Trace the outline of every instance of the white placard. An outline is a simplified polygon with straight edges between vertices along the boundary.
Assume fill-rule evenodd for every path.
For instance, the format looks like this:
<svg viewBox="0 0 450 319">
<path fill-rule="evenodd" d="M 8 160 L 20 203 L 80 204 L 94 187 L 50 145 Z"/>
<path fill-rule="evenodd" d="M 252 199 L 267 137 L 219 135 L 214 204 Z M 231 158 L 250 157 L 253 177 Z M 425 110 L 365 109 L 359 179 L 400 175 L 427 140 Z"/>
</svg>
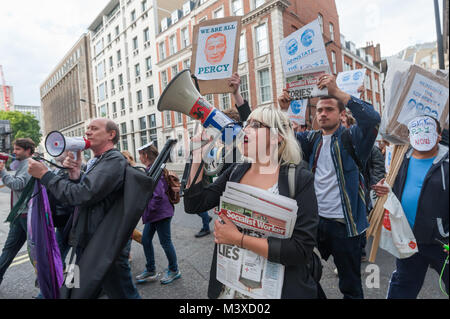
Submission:
<svg viewBox="0 0 450 319">
<path fill-rule="evenodd" d="M 306 123 L 306 111 L 308 103 L 308 100 L 292 100 L 288 111 L 287 114 L 289 118 L 292 122 L 296 122 L 299 125 L 305 125 Z"/>
<path fill-rule="evenodd" d="M 366 71 L 365 67 L 364 69 L 360 69 L 349 71 L 339 73 L 336 80 L 337 85 L 339 89 L 351 95 L 359 98 L 360 94 L 358 90 L 364 83 Z"/>
<path fill-rule="evenodd" d="M 412 83 L 397 121 L 402 124 L 407 125 L 414 118 L 421 115 L 428 115 L 440 120 L 443 111 L 449 96 L 449 89 L 440 84 L 435 82 L 420 74 L 416 74 Z"/>
<path fill-rule="evenodd" d="M 280 42 L 280 51 L 285 78 L 294 75 L 329 70 L 329 63 L 318 19 L 313 21 L 313 22 L 294 32 Z"/>
<path fill-rule="evenodd" d="M 213 80 L 230 78 L 232 76 L 233 66 L 233 61 L 235 53 L 236 32 L 238 23 L 236 22 L 232 22 L 210 26 L 199 27 L 195 72 L 195 76 L 200 80 Z"/>
</svg>

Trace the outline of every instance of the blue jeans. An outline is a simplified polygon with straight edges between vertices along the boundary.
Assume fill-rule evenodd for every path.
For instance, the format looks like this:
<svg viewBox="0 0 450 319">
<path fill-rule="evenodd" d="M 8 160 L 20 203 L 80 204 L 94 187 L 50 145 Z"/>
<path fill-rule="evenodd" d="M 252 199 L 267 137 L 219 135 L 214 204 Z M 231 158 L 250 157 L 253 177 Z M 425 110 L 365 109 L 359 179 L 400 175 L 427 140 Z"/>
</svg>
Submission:
<svg viewBox="0 0 450 319">
<path fill-rule="evenodd" d="M 418 246 L 419 252 L 408 258 L 396 260 L 396 268 L 391 277 L 387 298 L 390 299 L 416 299 L 421 289 L 429 266 L 438 272 L 440 276 L 447 255 L 440 245 L 423 245 L 419 244 Z M 449 279 L 448 264 L 446 264 L 442 280 L 445 285 L 447 295 L 449 291 Z"/>
<path fill-rule="evenodd" d="M 134 284 L 131 272 L 129 261 L 129 256 L 131 245 L 132 240 L 130 239 L 106 275 L 103 282 L 103 289 L 109 299 L 141 299 L 141 298 Z"/>
<path fill-rule="evenodd" d="M 0 285 L 6 271 L 26 241 L 27 239 L 27 219 L 25 214 L 25 218 L 22 216 L 17 217 L 10 225 L 9 231 L 2 253 L 0 257 Z"/>
<path fill-rule="evenodd" d="M 339 288 L 345 299 L 363 299 L 363 293 L 361 277 L 361 238 L 365 235 L 361 235 L 354 237 L 348 237 L 346 227 L 344 224 L 331 220 L 320 217 L 319 226 L 318 248 L 323 259 L 326 260 L 332 255 L 338 272 L 339 282 Z"/>
<path fill-rule="evenodd" d="M 209 215 L 207 210 L 206 212 L 200 213 L 197 214 L 201 217 L 203 225 L 202 230 L 206 231 L 210 231 L 209 222 L 210 224 L 210 217 Z"/>
<path fill-rule="evenodd" d="M 152 223 L 147 223 L 144 228 L 142 240 L 142 243 L 147 262 L 146 267 L 147 271 L 151 272 L 155 272 L 156 270 L 154 252 L 154 250 L 152 242 L 155 232 L 158 232 L 158 236 L 162 247 L 165 253 L 168 260 L 169 266 L 169 270 L 173 272 L 178 272 L 177 258 L 175 250 L 171 240 L 171 234 L 170 225 L 172 218 L 168 218 Z"/>
</svg>

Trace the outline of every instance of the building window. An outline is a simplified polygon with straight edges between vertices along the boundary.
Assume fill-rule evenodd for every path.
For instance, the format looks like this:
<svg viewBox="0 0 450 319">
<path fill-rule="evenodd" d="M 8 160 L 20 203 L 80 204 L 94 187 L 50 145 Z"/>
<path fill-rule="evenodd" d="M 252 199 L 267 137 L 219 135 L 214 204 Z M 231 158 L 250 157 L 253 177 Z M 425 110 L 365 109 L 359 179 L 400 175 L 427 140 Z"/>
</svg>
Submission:
<svg viewBox="0 0 450 319">
<path fill-rule="evenodd" d="M 254 5 L 254 9 L 255 9 L 259 7 L 264 4 L 265 0 L 253 0 Z"/>
<path fill-rule="evenodd" d="M 146 71 L 148 71 L 152 70 L 152 64 L 151 57 L 152 56 L 146 58 Z"/>
<path fill-rule="evenodd" d="M 237 16 L 239 16 L 244 15 L 244 11 L 242 5 L 242 0 L 232 0 L 231 3 L 232 15 Z"/>
<path fill-rule="evenodd" d="M 135 76 L 138 77 L 140 76 L 140 65 L 139 63 L 135 65 Z"/>
<path fill-rule="evenodd" d="M 120 101 L 120 104 L 121 110 L 125 110 L 125 100 L 123 97 Z M 125 132 L 126 134 L 126 131 Z"/>
<path fill-rule="evenodd" d="M 173 66 L 172 67 L 172 78 L 178 74 L 178 64 L 177 64 Z"/>
<path fill-rule="evenodd" d="M 111 55 L 109 58 L 109 67 L 112 68 L 113 66 L 113 58 Z"/>
<path fill-rule="evenodd" d="M 119 26 L 116 26 L 115 29 L 115 33 L 116 37 L 119 36 L 120 30 Z"/>
<path fill-rule="evenodd" d="M 181 43 L 182 49 L 186 48 L 190 44 L 189 40 L 189 36 L 188 29 L 187 27 L 181 30 Z"/>
<path fill-rule="evenodd" d="M 131 22 L 134 22 L 136 19 L 136 12 L 134 9 L 131 13 Z"/>
<path fill-rule="evenodd" d="M 186 59 L 188 60 L 183 61 L 183 68 L 186 69 L 190 69 L 190 59 Z"/>
<path fill-rule="evenodd" d="M 149 28 L 146 28 L 143 32 L 144 39 L 144 43 L 148 42 L 149 40 L 150 42 L 150 35 Z"/>
<path fill-rule="evenodd" d="M 164 42 L 160 42 L 162 43 L 159 43 L 159 54 L 160 60 L 164 60 L 166 57 L 165 47 L 165 43 Z"/>
<path fill-rule="evenodd" d="M 116 102 L 113 102 L 112 105 L 112 109 L 113 113 L 117 113 L 117 106 Z"/>
<path fill-rule="evenodd" d="M 330 22 L 329 24 L 330 38 L 333 42 L 335 38 L 334 37 L 334 25 Z"/>
<path fill-rule="evenodd" d="M 259 81 L 260 93 L 261 103 L 266 103 L 271 101 L 271 85 L 270 81 L 269 68 L 258 71 L 258 77 Z"/>
<path fill-rule="evenodd" d="M 120 62 L 121 62 L 121 50 L 118 50 L 117 53 L 117 61 Z"/>
<path fill-rule="evenodd" d="M 145 117 L 141 117 L 140 119 L 139 117 L 139 122 L 141 132 L 143 130 L 146 130 L 146 121 Z"/>
<path fill-rule="evenodd" d="M 123 81 L 123 74 L 119 74 L 118 78 L 119 84 L 119 86 L 123 86 L 124 82 Z"/>
<path fill-rule="evenodd" d="M 141 132 L 140 134 L 141 146 L 143 146 L 147 144 L 148 143 L 147 136 L 147 132 Z"/>
<path fill-rule="evenodd" d="M 256 36 L 256 54 L 258 57 L 266 54 L 269 53 L 268 39 L 267 34 L 267 25 L 264 23 L 255 28 Z"/>
<path fill-rule="evenodd" d="M 106 105 L 102 105 L 99 109 L 99 113 L 100 117 L 105 118 L 107 115 Z"/>
<path fill-rule="evenodd" d="M 206 100 L 212 105 L 214 104 L 214 98 L 213 94 L 208 94 L 206 95 L 205 96 Z"/>
<path fill-rule="evenodd" d="M 176 53 L 176 37 L 177 36 L 174 35 L 170 36 L 169 41 L 169 55 L 172 55 Z"/>
<path fill-rule="evenodd" d="M 166 111 L 164 112 L 165 118 L 165 126 L 168 127 L 166 126 L 171 126 L 171 115 L 170 111 Z"/>
<path fill-rule="evenodd" d="M 164 90 L 168 84 L 167 71 L 162 71 L 161 74 L 161 81 L 162 89 Z"/>
<path fill-rule="evenodd" d="M 113 78 L 111 81 L 111 91 L 115 90 L 115 81 Z"/>
<path fill-rule="evenodd" d="M 140 89 L 138 92 L 137 90 L 136 96 L 137 100 L 137 104 L 141 104 L 142 102 L 142 92 Z"/>
<path fill-rule="evenodd" d="M 337 74 L 336 59 L 336 53 L 333 51 L 331 51 L 332 61 L 332 65 L 333 73 L 336 74 Z"/>
<path fill-rule="evenodd" d="M 144 13 L 147 9 L 147 0 L 145 0 L 141 2 L 142 13 L 143 11 Z"/>
<path fill-rule="evenodd" d="M 156 116 L 155 114 L 151 114 L 150 116 L 149 114 L 149 127 L 151 128 L 155 128 L 156 126 Z"/>
<path fill-rule="evenodd" d="M 241 81 L 240 88 L 240 93 L 243 99 L 247 101 L 251 101 L 249 99 L 249 92 L 248 79 L 247 75 L 245 75 L 240 77 Z"/>
<path fill-rule="evenodd" d="M 222 110 L 225 110 L 230 108 L 231 107 L 230 98 L 230 94 L 220 94 L 220 103 Z"/>
<path fill-rule="evenodd" d="M 177 124 L 181 124 L 182 122 L 182 113 L 178 112 L 176 112 L 177 116 Z"/>
<path fill-rule="evenodd" d="M 223 18 L 224 16 L 224 11 L 223 7 L 219 8 L 218 10 L 214 11 L 214 15 L 213 13 L 215 19 L 219 18 Z"/>
<path fill-rule="evenodd" d="M 138 38 L 136 37 L 134 38 L 133 39 L 133 50 L 137 50 L 138 48 Z"/>
<path fill-rule="evenodd" d="M 98 86 L 98 98 L 99 102 L 101 102 L 105 100 L 106 98 L 106 90 L 105 83 L 103 83 Z"/>
<path fill-rule="evenodd" d="M 323 17 L 319 12 L 318 17 L 318 18 L 320 26 L 321 31 L 323 34 Z"/>
<path fill-rule="evenodd" d="M 154 99 L 154 90 L 153 85 L 151 85 L 147 87 L 148 99 L 149 100 Z"/>
<path fill-rule="evenodd" d="M 242 63 L 247 62 L 247 54 L 246 43 L 246 39 L 245 34 L 241 34 L 240 39 L 239 59 L 239 63 Z"/>
<path fill-rule="evenodd" d="M 105 67 L 104 62 L 100 62 L 97 66 L 96 74 L 97 76 L 97 81 L 100 81 L 104 79 L 105 75 Z"/>
</svg>

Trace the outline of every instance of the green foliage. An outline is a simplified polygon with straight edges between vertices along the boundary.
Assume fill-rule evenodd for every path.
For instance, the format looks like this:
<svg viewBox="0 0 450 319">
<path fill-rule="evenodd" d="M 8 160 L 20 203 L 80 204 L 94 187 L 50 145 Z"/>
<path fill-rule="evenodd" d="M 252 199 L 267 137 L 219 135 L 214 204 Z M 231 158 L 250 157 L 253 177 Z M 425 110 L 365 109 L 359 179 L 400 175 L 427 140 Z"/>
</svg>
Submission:
<svg viewBox="0 0 450 319">
<path fill-rule="evenodd" d="M 12 132 L 12 141 L 18 138 L 30 138 L 38 145 L 40 142 L 42 136 L 40 130 L 39 121 L 30 113 L 24 114 L 20 112 L 16 111 L 10 111 L 8 112 L 4 111 L 0 111 L 0 120 L 9 120 L 11 124 Z"/>
</svg>

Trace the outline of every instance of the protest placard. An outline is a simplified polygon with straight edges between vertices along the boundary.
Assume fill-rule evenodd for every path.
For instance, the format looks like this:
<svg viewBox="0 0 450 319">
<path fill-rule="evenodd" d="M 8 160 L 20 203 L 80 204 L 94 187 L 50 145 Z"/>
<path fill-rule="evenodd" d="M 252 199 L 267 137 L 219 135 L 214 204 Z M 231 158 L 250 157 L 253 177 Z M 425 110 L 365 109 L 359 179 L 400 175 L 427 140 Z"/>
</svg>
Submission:
<svg viewBox="0 0 450 319">
<path fill-rule="evenodd" d="M 292 100 L 290 104 L 289 110 L 288 110 L 287 114 L 289 118 L 292 122 L 296 122 L 299 125 L 305 125 L 306 123 L 306 112 L 308 104 L 308 100 Z"/>
<path fill-rule="evenodd" d="M 386 106 L 383 112 L 380 131 L 384 138 L 390 142 L 396 144 L 402 144 L 409 143 L 409 131 L 407 125 L 414 118 L 421 115 L 428 115 L 437 119 L 444 128 L 449 114 L 449 97 L 448 84 L 447 80 L 428 71 L 418 66 L 401 61 L 392 59 L 388 61 L 388 72 L 385 85 L 386 95 Z"/>
<path fill-rule="evenodd" d="M 365 68 L 359 69 L 339 73 L 336 80 L 337 86 L 343 91 L 351 95 L 359 98 L 360 94 L 358 91 L 359 87 L 363 86 L 366 72 Z"/>
<path fill-rule="evenodd" d="M 193 44 L 191 68 L 191 72 L 198 80 L 201 94 L 220 93 L 232 92 L 233 88 L 229 86 L 228 81 L 232 74 L 237 71 L 241 28 L 241 17 L 228 17 L 224 18 L 216 19 L 205 21 L 193 27 Z"/>
<path fill-rule="evenodd" d="M 320 76 L 326 73 L 330 73 L 329 64 L 326 51 L 324 44 L 319 22 L 318 20 L 314 20 L 313 22 L 294 32 L 280 42 L 280 48 L 283 70 L 286 78 L 287 88 L 292 99 L 307 99 L 320 96 L 327 95 L 328 93 L 327 89 L 319 90 L 317 84 Z"/>
</svg>

